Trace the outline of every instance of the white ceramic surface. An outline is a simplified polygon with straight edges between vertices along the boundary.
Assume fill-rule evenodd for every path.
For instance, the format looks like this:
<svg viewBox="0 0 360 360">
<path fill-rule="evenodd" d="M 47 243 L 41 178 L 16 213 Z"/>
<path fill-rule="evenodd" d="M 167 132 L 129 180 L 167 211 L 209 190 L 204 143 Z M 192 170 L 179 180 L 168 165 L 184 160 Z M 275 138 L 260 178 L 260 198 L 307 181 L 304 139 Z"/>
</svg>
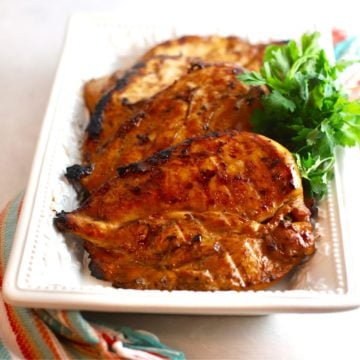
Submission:
<svg viewBox="0 0 360 360">
<path fill-rule="evenodd" d="M 303 0 L 300 6 L 294 6 L 287 0 L 244 2 L 237 0 L 221 0 L 221 7 L 218 0 L 208 0 L 204 11 L 204 1 L 183 0 L 179 2 L 164 0 L 63 0 L 59 2 L 45 2 L 41 0 L 1 0 L 0 5 L 0 43 L 4 51 L 0 52 L 0 78 L 2 82 L 0 89 L 0 111 L 1 123 L 0 156 L 0 202 L 1 206 L 26 185 L 35 145 L 60 53 L 63 36 L 68 16 L 75 11 L 105 11 L 125 16 L 127 20 L 135 19 L 139 23 L 145 23 L 151 13 L 151 19 L 158 23 L 176 18 L 197 22 L 201 13 L 201 21 L 212 23 L 216 17 L 218 23 L 242 21 L 246 13 L 266 31 L 269 24 L 275 22 L 281 23 L 284 28 L 290 27 L 295 23 L 323 23 L 359 32 L 357 2 L 352 0 L 335 1 L 326 3 Z M 276 314 L 268 316 L 226 316 L 154 315 L 89 312 L 84 314 L 88 319 L 115 326 L 129 326 L 154 332 L 166 344 L 185 352 L 187 359 L 198 360 L 232 360 L 236 359 L 257 360 L 301 360 L 336 359 L 358 360 L 360 356 L 358 342 L 360 330 L 360 308 L 351 311 L 317 314 Z M 350 226 L 356 232 L 358 217 L 358 211 L 348 218 Z M 359 198 L 357 194 L 347 201 L 354 210 L 358 206 Z M 347 174 L 351 177 L 352 169 L 348 167 Z M 358 161 L 355 155 L 352 160 Z"/>
<path fill-rule="evenodd" d="M 173 37 L 185 34 L 248 34 L 251 41 L 297 37 L 304 29 L 294 27 L 291 31 L 274 26 L 265 36 L 253 23 L 225 24 L 210 27 L 198 24 L 161 25 L 149 24 L 124 24 L 119 17 L 99 15 L 77 15 L 72 19 L 41 133 L 21 217 L 4 284 L 4 295 L 12 304 L 39 307 L 57 307 L 107 311 L 203 314 L 259 314 L 277 312 L 326 312 L 353 308 L 358 306 L 358 285 L 355 275 L 358 271 L 353 256 L 355 247 L 354 234 L 347 222 L 352 209 L 349 204 L 349 197 L 359 196 L 353 191 L 360 177 L 358 172 L 346 174 L 357 154 L 354 150 L 339 154 L 336 181 L 331 188 L 329 197 L 322 205 L 319 225 L 321 236 L 315 256 L 275 288 L 264 291 L 239 293 L 235 292 L 198 292 L 182 291 L 164 292 L 114 289 L 110 286 L 89 276 L 81 248 L 77 242 L 65 238 L 54 229 L 52 221 L 55 212 L 63 209 L 70 210 L 76 206 L 75 193 L 63 178 L 64 169 L 78 160 L 79 144 L 86 120 L 82 98 L 82 84 L 89 79 L 106 74 L 119 67 L 128 67 L 139 54 L 155 43 Z M 325 47 L 330 47 L 329 38 L 326 33 L 322 40 Z"/>
</svg>

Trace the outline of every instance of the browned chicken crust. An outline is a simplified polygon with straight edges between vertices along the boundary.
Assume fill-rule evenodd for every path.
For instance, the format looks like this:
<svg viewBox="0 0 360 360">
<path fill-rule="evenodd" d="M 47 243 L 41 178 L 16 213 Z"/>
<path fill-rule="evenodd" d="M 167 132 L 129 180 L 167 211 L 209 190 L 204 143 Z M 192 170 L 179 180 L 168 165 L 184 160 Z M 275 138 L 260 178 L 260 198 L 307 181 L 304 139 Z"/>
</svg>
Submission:
<svg viewBox="0 0 360 360">
<path fill-rule="evenodd" d="M 96 103 L 90 117 L 89 125 L 87 129 L 88 135 L 84 143 L 83 149 L 84 159 L 88 160 L 90 155 L 98 150 L 112 138 L 120 126 L 140 109 L 142 108 L 144 101 L 150 99 L 151 97 L 171 84 L 187 71 L 189 65 L 186 59 L 180 57 L 162 56 L 157 56 L 147 60 L 146 62 L 140 62 L 136 64 L 129 70 L 125 72 L 121 78 L 117 80 L 113 88 L 108 92 Z"/>
<path fill-rule="evenodd" d="M 198 36 L 191 35 L 166 41 L 155 46 L 143 55 L 143 59 L 147 59 L 157 55 L 183 56 L 193 60 L 205 60 L 211 62 L 227 62 L 239 65 L 247 68 L 251 70 L 258 70 L 261 65 L 264 52 L 267 45 L 261 43 L 253 44 L 244 39 L 234 36 Z"/>
<path fill-rule="evenodd" d="M 111 282 L 115 287 L 140 289 L 187 290 L 236 290 L 263 289 L 276 282 L 315 250 L 313 233 L 308 209 L 304 204 L 301 181 L 293 156 L 279 144 L 262 136 L 242 131 L 251 130 L 249 120 L 252 112 L 260 106 L 261 89 L 245 86 L 236 79 L 243 66 L 257 71 L 262 61 L 266 44 L 252 45 L 240 38 L 212 36 L 208 37 L 188 36 L 162 43 L 149 50 L 132 68 L 86 84 L 84 94 L 91 116 L 83 149 L 83 164 L 68 168 L 67 177 L 71 179 L 81 179 L 81 184 L 90 194 L 86 201 L 76 211 L 58 213 L 54 223 L 61 231 L 73 233 L 84 239 L 84 246 L 90 256 L 90 270 L 94 276 Z"/>
<path fill-rule="evenodd" d="M 245 40 L 234 36 L 227 37 L 215 36 L 202 37 L 198 36 L 184 36 L 184 37 L 159 44 L 150 50 L 128 71 L 117 71 L 112 76 L 90 81 L 85 85 L 84 92 L 85 102 L 91 113 L 90 122 L 88 128 L 88 135 L 84 145 L 84 159 L 93 152 L 98 150 L 111 139 L 114 133 L 124 120 L 139 109 L 143 105 L 138 103 L 148 99 L 171 84 L 182 76 L 194 62 L 219 63 L 227 62 L 253 70 L 257 70 L 260 67 L 266 44 L 251 44 Z"/>
<path fill-rule="evenodd" d="M 252 70 L 258 70 L 261 64 L 266 44 L 253 44 L 241 38 L 233 36 L 224 37 L 220 36 L 192 36 L 194 35 L 171 40 L 159 44 L 147 51 L 135 66 L 135 68 L 144 68 L 138 75 L 140 77 L 147 73 L 147 68 L 152 75 L 157 73 L 151 68 L 156 66 L 160 69 L 162 66 L 167 66 L 166 61 L 164 65 L 162 59 L 166 59 L 170 58 L 179 59 L 180 63 L 186 62 L 188 64 L 198 61 L 215 62 L 227 62 L 242 66 Z M 117 81 L 124 76 L 124 70 L 118 70 L 112 75 L 89 81 L 84 88 L 84 97 L 86 105 L 92 113 L 96 105 L 103 95 L 116 85 Z M 142 97 L 135 97 L 124 95 L 128 97 L 130 102 L 134 102 L 138 101 L 142 98 L 151 96 L 151 90 L 149 94 Z M 171 73 L 166 84 L 170 85 L 174 80 Z M 173 77 L 181 75 L 176 75 L 177 69 Z M 180 72 L 186 70 L 180 68 Z"/>
<path fill-rule="evenodd" d="M 143 159 L 160 150 L 181 142 L 187 138 L 201 135 L 211 132 L 235 129 L 240 130 L 250 130 L 250 117 L 254 109 L 260 107 L 260 97 L 263 91 L 259 88 L 250 88 L 237 80 L 237 75 L 243 71 L 235 65 L 222 65 L 218 64 L 210 65 L 197 64 L 192 67 L 190 72 L 182 77 L 172 85 L 156 95 L 138 111 L 124 118 L 114 138 L 105 145 L 101 150 L 89 153 L 86 157 L 94 168 L 92 174 L 81 179 L 81 185 L 90 192 L 97 188 L 110 177 L 115 176 L 115 169 L 120 166 Z M 113 113 L 107 112 L 108 119 L 112 116 L 119 117 L 115 110 Z M 119 105 L 114 104 L 114 108 L 119 108 Z"/>
<path fill-rule="evenodd" d="M 301 180 L 292 155 L 283 147 L 270 139 L 251 133 L 234 131 L 223 135 L 213 135 L 187 140 L 177 146 L 165 149 L 143 160 L 119 168 L 117 177 L 107 182 L 90 197 L 79 209 L 69 213 L 59 213 L 55 221 L 58 228 L 75 234 L 85 239 L 85 247 L 90 252 L 92 273 L 117 287 L 143 289 L 232 290 L 260 289 L 268 286 L 281 278 L 306 256 L 314 253 L 314 239 L 309 218 L 309 211 L 304 204 Z"/>
</svg>

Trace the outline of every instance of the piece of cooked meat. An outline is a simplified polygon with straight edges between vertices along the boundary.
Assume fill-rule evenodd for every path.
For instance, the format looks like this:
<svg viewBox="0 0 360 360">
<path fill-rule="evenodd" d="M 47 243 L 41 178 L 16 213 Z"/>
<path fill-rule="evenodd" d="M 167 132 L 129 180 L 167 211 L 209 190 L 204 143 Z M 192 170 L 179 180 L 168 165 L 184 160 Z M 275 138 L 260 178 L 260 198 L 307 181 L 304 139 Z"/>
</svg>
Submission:
<svg viewBox="0 0 360 360">
<path fill-rule="evenodd" d="M 90 175 L 80 178 L 81 185 L 89 192 L 93 191 L 109 178 L 116 175 L 116 168 L 125 164 L 141 160 L 160 150 L 181 142 L 187 138 L 202 135 L 210 132 L 230 130 L 250 130 L 250 117 L 254 109 L 260 107 L 261 89 L 244 85 L 236 77 L 243 71 L 237 66 L 216 64 L 204 66 L 200 64 L 193 67 L 191 72 L 183 76 L 171 86 L 162 91 L 120 126 L 116 137 L 99 151 L 87 156 L 94 169 Z"/>
<path fill-rule="evenodd" d="M 254 44 L 244 39 L 234 36 L 196 36 L 190 35 L 166 41 L 157 45 L 148 51 L 143 55 L 143 59 L 147 59 L 157 55 L 161 55 L 184 56 L 193 60 L 204 60 L 208 62 L 226 62 L 233 63 L 251 70 L 259 70 L 261 65 L 265 49 L 268 44 L 260 43 Z"/>
<path fill-rule="evenodd" d="M 143 106 L 142 102 L 148 99 L 171 84 L 187 71 L 189 65 L 185 58 L 174 56 L 156 56 L 149 59 L 144 62 L 142 61 L 136 64 L 129 70 L 125 72 L 121 78 L 117 79 L 114 86 L 107 92 L 101 98 L 92 111 L 87 129 L 87 135 L 83 147 L 83 159 L 88 160 L 94 152 L 98 150 L 111 139 L 115 132 L 123 123 Z M 90 102 L 89 98 L 85 101 Z"/>
<path fill-rule="evenodd" d="M 225 37 L 217 36 L 202 37 L 198 36 L 185 36 L 178 39 L 167 41 L 156 46 L 147 52 L 130 70 L 126 72 L 119 70 L 110 76 L 92 80 L 85 85 L 84 90 L 85 103 L 90 111 L 91 115 L 88 131 L 88 137 L 84 145 L 84 151 L 85 157 L 97 150 L 107 142 L 126 117 L 131 113 L 139 108 L 133 104 L 148 99 L 155 94 L 170 85 L 186 72 L 191 63 L 199 61 L 210 63 L 228 62 L 254 70 L 258 70 L 261 64 L 266 44 L 252 44 L 245 40 L 234 36 Z"/>
<path fill-rule="evenodd" d="M 307 256 L 314 252 L 314 239 L 309 218 L 309 211 L 304 204 L 301 181 L 296 164 L 291 154 L 279 144 L 265 137 L 253 133 L 233 131 L 222 135 L 214 134 L 198 138 L 188 139 L 176 146 L 163 150 L 140 162 L 129 164 L 118 169 L 118 175 L 92 194 L 80 208 L 70 213 L 60 212 L 54 222 L 60 230 L 73 233 L 83 238 L 91 259 L 90 269 L 95 276 L 111 282 L 116 287 L 141 289 L 240 290 L 265 288 L 280 279 Z"/>
<path fill-rule="evenodd" d="M 116 71 L 110 76 L 105 76 L 87 81 L 84 86 L 84 98 L 85 104 L 90 113 L 94 112 L 96 105 L 103 96 L 110 90 L 115 87 L 118 80 L 124 76 L 125 71 L 121 69 Z"/>
<path fill-rule="evenodd" d="M 224 37 L 220 36 L 185 36 L 180 38 L 171 40 L 158 44 L 144 54 L 138 64 L 144 63 L 145 67 L 138 75 L 140 77 L 147 73 L 148 62 L 151 61 L 150 72 L 152 75 L 154 72 L 151 68 L 158 60 L 159 64 L 158 69 L 164 66 L 161 59 L 165 56 L 172 56 L 189 64 L 195 61 L 203 61 L 216 63 L 221 62 L 226 62 L 233 63 L 251 70 L 259 70 L 261 65 L 264 52 L 267 44 L 253 44 L 243 39 L 233 36 Z M 84 93 L 85 104 L 92 113 L 95 109 L 96 105 L 105 94 L 116 85 L 117 81 L 124 76 L 124 70 L 119 70 L 110 76 L 106 76 L 98 79 L 94 79 L 85 84 Z M 173 76 L 178 76 L 175 68 L 175 73 L 171 74 L 167 73 L 167 85 L 171 85 L 174 80 Z M 145 92 L 141 99 L 147 98 L 151 96 Z M 130 102 L 138 101 L 140 98 L 129 98 Z"/>
</svg>

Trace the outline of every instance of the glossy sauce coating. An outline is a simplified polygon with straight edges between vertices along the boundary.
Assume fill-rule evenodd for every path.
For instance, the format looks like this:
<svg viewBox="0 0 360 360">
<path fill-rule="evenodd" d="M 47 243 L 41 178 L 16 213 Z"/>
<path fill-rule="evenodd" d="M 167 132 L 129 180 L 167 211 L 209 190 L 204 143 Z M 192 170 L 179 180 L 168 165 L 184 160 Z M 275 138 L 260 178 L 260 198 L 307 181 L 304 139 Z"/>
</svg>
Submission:
<svg viewBox="0 0 360 360">
<path fill-rule="evenodd" d="M 292 155 L 280 145 L 262 136 L 246 132 L 233 131 L 226 134 L 215 134 L 194 139 L 187 139 L 182 143 L 156 153 L 144 160 L 118 168 L 118 175 L 100 188 L 77 210 L 71 213 L 59 213 L 56 222 L 59 229 L 73 233 L 86 240 L 85 245 L 91 256 L 91 269 L 95 275 L 111 282 L 117 287 L 146 289 L 231 290 L 260 289 L 268 286 L 282 277 L 305 257 L 314 252 L 314 241 L 308 210 L 304 204 L 300 178 Z"/>
<path fill-rule="evenodd" d="M 122 123 L 117 131 L 116 136 L 98 151 L 92 153 L 90 162 L 94 169 L 92 174 L 83 178 L 81 182 L 84 188 L 91 192 L 108 179 L 116 175 L 116 167 L 143 159 L 160 150 L 181 142 L 188 138 L 199 136 L 216 131 L 224 131 L 233 129 L 242 130 L 250 130 L 250 117 L 254 109 L 260 107 L 260 97 L 263 91 L 258 88 L 249 88 L 237 80 L 237 76 L 243 70 L 233 65 L 221 64 L 210 65 L 199 63 L 193 65 L 189 73 L 183 76 L 171 86 L 156 95 L 139 110 Z"/>
</svg>

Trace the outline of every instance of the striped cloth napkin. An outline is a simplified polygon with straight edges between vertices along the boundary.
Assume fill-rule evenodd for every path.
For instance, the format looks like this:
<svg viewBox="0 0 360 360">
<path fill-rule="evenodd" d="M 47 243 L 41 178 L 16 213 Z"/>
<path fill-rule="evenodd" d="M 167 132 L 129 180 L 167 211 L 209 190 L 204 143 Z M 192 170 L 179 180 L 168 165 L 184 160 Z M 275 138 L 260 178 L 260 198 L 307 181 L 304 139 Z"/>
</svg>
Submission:
<svg viewBox="0 0 360 360">
<path fill-rule="evenodd" d="M 335 29 L 333 31 L 333 39 L 335 59 L 338 60 L 342 59 L 347 60 L 357 60 L 358 62 L 351 66 L 346 69 L 341 75 L 341 80 L 348 94 L 351 99 L 360 99 L 360 33 L 349 35 L 345 32 L 341 30 Z"/>
<path fill-rule="evenodd" d="M 37 310 L 10 306 L 4 303 L 1 294 L 3 276 L 21 206 L 22 195 L 19 196 L 9 204 L 0 215 L 0 355 L 0 359 L 106 359 L 162 360 L 167 359 L 181 360 L 186 358 L 183 353 L 172 349 L 162 344 L 156 336 L 148 332 L 139 330 L 135 331 L 127 327 L 122 327 L 115 329 L 88 322 L 79 311 L 47 310 Z M 344 32 L 334 29 L 333 34 L 335 54 L 336 59 L 345 58 L 351 59 L 360 58 L 360 47 L 359 38 L 346 36 Z M 351 98 L 360 98 L 360 74 L 359 63 L 345 71 L 342 80 L 345 84 Z"/>
<path fill-rule="evenodd" d="M 162 344 L 156 336 L 148 332 L 140 330 L 136 331 L 126 327 L 115 329 L 88 322 L 79 311 L 72 311 L 37 309 L 31 309 L 11 306 L 5 303 L 0 292 L 0 359 L 75 359 L 123 359 L 146 360 L 162 360 L 166 359 L 181 360 L 186 358 L 183 353 L 172 349 Z M 16 199 L 9 203 L 0 215 L 0 290 L 2 290 L 3 276 L 10 250 L 19 214 L 21 210 L 22 193 Z"/>
</svg>

